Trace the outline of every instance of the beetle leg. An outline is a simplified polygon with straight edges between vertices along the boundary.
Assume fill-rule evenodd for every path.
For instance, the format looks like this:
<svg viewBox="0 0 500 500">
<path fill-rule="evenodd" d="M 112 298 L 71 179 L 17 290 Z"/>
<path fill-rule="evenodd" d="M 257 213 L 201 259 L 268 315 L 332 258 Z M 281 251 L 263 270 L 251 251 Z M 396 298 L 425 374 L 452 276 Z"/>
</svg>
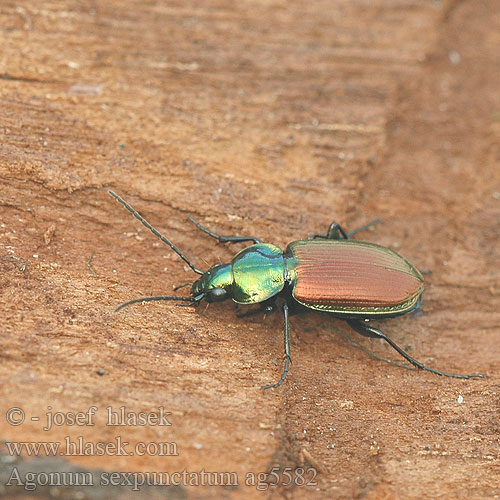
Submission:
<svg viewBox="0 0 500 500">
<path fill-rule="evenodd" d="M 242 311 L 238 304 L 235 304 L 236 308 L 236 315 L 238 318 L 242 318 L 255 315 L 256 314 L 260 312 L 260 308 L 256 308 L 250 309 L 246 311 Z"/>
<path fill-rule="evenodd" d="M 255 237 L 237 236 L 222 236 L 218 235 L 209 229 L 205 227 L 198 222 L 191 216 L 187 218 L 196 225 L 199 229 L 217 240 L 222 243 L 229 242 L 239 242 L 252 241 L 254 244 L 261 243 L 263 241 Z"/>
<path fill-rule="evenodd" d="M 349 237 L 345 230 L 336 222 L 332 222 L 330 226 L 329 227 L 326 238 L 329 239 L 337 240 L 344 239 L 349 239 Z"/>
<path fill-rule="evenodd" d="M 347 233 L 337 222 L 332 222 L 326 234 L 317 233 L 310 236 L 309 239 L 314 239 L 318 238 L 338 240 L 343 239 L 348 239 L 355 234 L 364 230 L 371 226 L 380 222 L 380 219 L 376 219 Z"/>
<path fill-rule="evenodd" d="M 384 340 L 409 362 L 417 368 L 442 376 L 465 379 L 468 379 L 472 377 L 483 377 L 483 374 L 471 374 L 467 375 L 446 373 L 427 367 L 413 358 L 388 337 L 380 330 L 368 325 L 361 320 L 352 319 L 346 321 L 352 329 L 363 336 L 375 338 L 380 338 Z"/>
<path fill-rule="evenodd" d="M 353 230 L 347 233 L 347 235 L 349 238 L 355 234 L 364 230 L 380 222 L 380 220 L 381 219 L 377 218 L 368 223 Z"/>
<path fill-rule="evenodd" d="M 259 313 L 264 312 L 264 316 L 265 314 L 273 312 L 277 309 L 273 300 L 269 301 L 265 301 L 260 303 L 258 308 L 250 309 L 246 311 L 242 311 L 239 304 L 235 303 L 236 312 L 237 318 L 241 318 L 253 315 Z"/>
<path fill-rule="evenodd" d="M 290 338 L 289 329 L 288 310 L 288 306 L 286 302 L 283 306 L 284 320 L 284 352 L 285 364 L 284 369 L 282 375 L 280 379 L 277 383 L 262 386 L 262 389 L 265 390 L 271 388 L 275 388 L 281 385 L 284 381 L 286 377 L 289 370 L 289 365 L 291 360 L 290 351 Z"/>
<path fill-rule="evenodd" d="M 337 240 L 342 239 L 349 239 L 348 233 L 346 233 L 344 229 L 336 222 L 332 222 L 326 234 L 315 233 L 308 238 L 311 239 L 316 239 L 316 238 Z"/>
<path fill-rule="evenodd" d="M 173 290 L 176 291 L 187 286 L 192 286 L 193 284 L 193 282 L 186 282 L 174 287 Z"/>
</svg>

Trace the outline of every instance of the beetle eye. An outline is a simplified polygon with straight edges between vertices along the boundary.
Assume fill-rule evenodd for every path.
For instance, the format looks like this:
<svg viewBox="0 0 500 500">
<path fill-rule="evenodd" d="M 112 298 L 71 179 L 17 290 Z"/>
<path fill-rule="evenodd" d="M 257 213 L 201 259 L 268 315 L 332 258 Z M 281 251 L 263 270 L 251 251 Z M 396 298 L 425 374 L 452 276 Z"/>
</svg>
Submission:
<svg viewBox="0 0 500 500">
<path fill-rule="evenodd" d="M 205 300 L 208 302 L 218 302 L 223 301 L 227 299 L 228 295 L 227 291 L 223 288 L 217 287 L 219 288 L 213 288 L 209 290 L 208 291 L 205 296 Z"/>
</svg>

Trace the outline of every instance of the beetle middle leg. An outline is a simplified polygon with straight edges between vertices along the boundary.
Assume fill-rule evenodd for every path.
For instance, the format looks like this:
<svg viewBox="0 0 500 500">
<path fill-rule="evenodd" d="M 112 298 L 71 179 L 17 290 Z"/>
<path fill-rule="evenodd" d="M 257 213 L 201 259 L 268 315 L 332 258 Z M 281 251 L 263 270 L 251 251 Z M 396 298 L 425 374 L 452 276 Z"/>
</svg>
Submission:
<svg viewBox="0 0 500 500">
<path fill-rule="evenodd" d="M 259 238 L 246 236 L 224 236 L 218 235 L 209 229 L 205 227 L 198 222 L 191 216 L 187 218 L 196 225 L 199 229 L 217 240 L 222 243 L 229 242 L 240 242 L 251 241 L 255 244 L 263 242 Z"/>
<path fill-rule="evenodd" d="M 349 239 L 348 233 L 336 222 L 332 222 L 326 234 L 316 233 L 310 236 L 309 239 L 315 239 L 319 238 L 324 239 L 332 239 L 336 240 L 343 239 Z"/>
<path fill-rule="evenodd" d="M 276 309 L 275 298 L 273 297 L 266 301 L 259 303 L 259 307 L 250 309 L 245 311 L 242 311 L 238 303 L 235 303 L 236 312 L 237 318 L 241 318 L 254 315 L 255 314 L 263 312 L 265 314 L 274 312 Z"/>
<path fill-rule="evenodd" d="M 442 376 L 465 379 L 468 379 L 472 377 L 483 377 L 483 374 L 471 374 L 467 375 L 446 373 L 427 367 L 413 358 L 380 330 L 374 327 L 368 325 L 362 320 L 352 319 L 350 320 L 346 320 L 350 327 L 358 333 L 364 336 L 374 338 L 380 338 L 384 340 L 411 364 L 417 368 Z"/>
<path fill-rule="evenodd" d="M 287 374 L 289 370 L 289 365 L 291 360 L 290 351 L 290 334 L 289 330 L 288 309 L 288 304 L 284 302 L 283 306 L 284 322 L 284 352 L 285 364 L 284 369 L 282 375 L 280 379 L 277 383 L 262 386 L 262 389 L 265 390 L 271 388 L 275 388 L 279 386 L 283 383 L 286 378 Z"/>
<path fill-rule="evenodd" d="M 345 240 L 350 239 L 351 236 L 368 228 L 375 224 L 379 223 L 381 219 L 376 219 L 349 232 L 345 231 L 341 225 L 334 221 L 330 225 L 326 234 L 316 233 L 310 236 L 309 239 L 317 239 L 317 238 L 338 240 L 345 239 Z"/>
</svg>

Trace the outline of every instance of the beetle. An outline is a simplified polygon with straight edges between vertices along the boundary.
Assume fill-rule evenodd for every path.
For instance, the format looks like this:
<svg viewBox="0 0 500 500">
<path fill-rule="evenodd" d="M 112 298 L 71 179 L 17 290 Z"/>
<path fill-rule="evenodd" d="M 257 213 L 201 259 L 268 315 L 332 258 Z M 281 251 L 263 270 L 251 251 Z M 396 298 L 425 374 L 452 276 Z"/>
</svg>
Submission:
<svg viewBox="0 0 500 500">
<path fill-rule="evenodd" d="M 370 319 L 393 318 L 419 309 L 423 291 L 423 276 L 414 265 L 391 249 L 369 242 L 349 239 L 355 234 L 378 222 L 378 219 L 347 233 L 336 221 L 332 223 L 325 234 L 318 233 L 311 235 L 308 239 L 291 242 L 284 251 L 276 245 L 262 242 L 259 238 L 243 236 L 220 236 L 200 224 L 192 217 L 187 218 L 202 231 L 221 242 L 254 242 L 236 254 L 229 264 L 216 264 L 204 271 L 195 266 L 174 244 L 151 225 L 131 206 L 112 190 L 108 193 L 123 205 L 129 212 L 166 244 L 200 277 L 197 281 L 181 284 L 175 290 L 191 284 L 190 296 L 150 296 L 130 300 L 117 307 L 115 312 L 134 303 L 152 301 L 181 301 L 183 306 L 196 306 L 203 300 L 210 303 L 232 299 L 236 304 L 238 317 L 252 314 L 255 310 L 242 314 L 237 305 L 260 304 L 260 309 L 269 312 L 276 309 L 276 299 L 281 296 L 284 321 L 284 368 L 280 379 L 275 383 L 262 386 L 263 390 L 278 387 L 285 381 L 291 360 L 290 347 L 289 309 L 297 304 L 309 309 L 331 313 L 335 317 L 345 320 L 352 329 L 363 336 L 382 339 L 415 367 L 442 376 L 466 379 L 484 376 L 480 374 L 465 375 L 443 372 L 426 366 L 412 357 L 380 330 L 369 324 Z"/>
</svg>

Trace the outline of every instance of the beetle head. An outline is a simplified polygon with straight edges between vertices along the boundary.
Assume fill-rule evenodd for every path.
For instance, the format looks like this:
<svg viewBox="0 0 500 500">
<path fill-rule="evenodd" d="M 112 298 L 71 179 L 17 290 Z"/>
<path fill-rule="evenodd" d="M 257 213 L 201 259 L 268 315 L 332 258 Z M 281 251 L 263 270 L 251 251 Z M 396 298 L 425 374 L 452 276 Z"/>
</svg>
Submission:
<svg viewBox="0 0 500 500">
<path fill-rule="evenodd" d="M 231 297 L 231 289 L 233 281 L 233 278 L 230 264 L 216 264 L 204 273 L 193 285 L 191 291 L 191 295 L 194 301 L 198 302 L 203 299 L 210 303 L 213 302 L 221 302 Z"/>
</svg>

